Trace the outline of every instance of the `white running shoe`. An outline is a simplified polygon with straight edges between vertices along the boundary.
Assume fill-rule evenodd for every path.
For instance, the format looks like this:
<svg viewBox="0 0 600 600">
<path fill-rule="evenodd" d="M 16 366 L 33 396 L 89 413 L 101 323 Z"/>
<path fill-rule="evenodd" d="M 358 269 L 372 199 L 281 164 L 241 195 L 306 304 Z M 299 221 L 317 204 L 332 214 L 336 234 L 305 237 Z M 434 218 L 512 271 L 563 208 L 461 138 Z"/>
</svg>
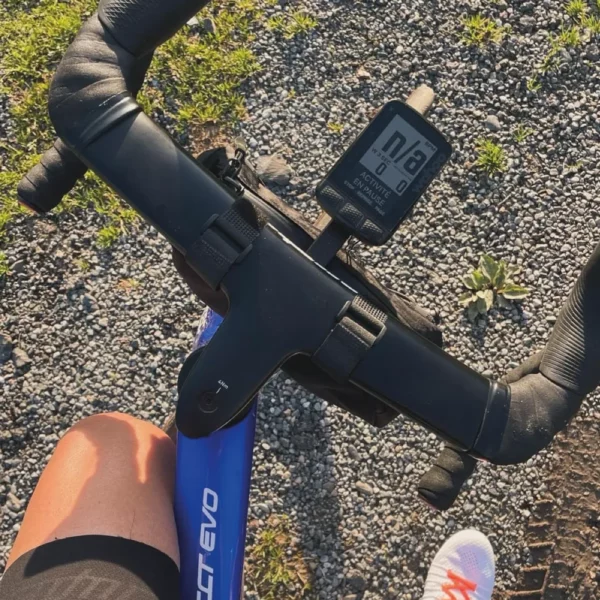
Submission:
<svg viewBox="0 0 600 600">
<path fill-rule="evenodd" d="M 493 549 L 486 536 L 475 530 L 464 530 L 457 533 L 447 540 L 436 555 L 429 570 L 424 593 L 422 600 L 491 600 L 495 577 L 495 562 Z"/>
</svg>

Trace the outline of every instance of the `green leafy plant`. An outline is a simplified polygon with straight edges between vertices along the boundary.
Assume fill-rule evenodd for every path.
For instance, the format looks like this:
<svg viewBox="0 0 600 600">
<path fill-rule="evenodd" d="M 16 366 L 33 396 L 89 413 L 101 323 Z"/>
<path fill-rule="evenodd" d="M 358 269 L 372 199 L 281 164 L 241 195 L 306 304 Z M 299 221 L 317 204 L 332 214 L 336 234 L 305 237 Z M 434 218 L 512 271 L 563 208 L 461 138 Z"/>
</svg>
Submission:
<svg viewBox="0 0 600 600">
<path fill-rule="evenodd" d="M 7 258 L 5 253 L 0 251 L 0 277 L 8 275 L 9 271 L 9 267 Z"/>
<path fill-rule="evenodd" d="M 523 124 L 519 124 L 513 133 L 513 139 L 519 144 L 524 142 L 528 137 L 534 133 L 534 129 L 524 126 Z"/>
<path fill-rule="evenodd" d="M 500 43 L 506 34 L 508 28 L 497 25 L 495 21 L 478 13 L 462 19 L 463 30 L 461 35 L 461 39 L 466 45 L 477 47 L 482 47 L 489 43 Z"/>
<path fill-rule="evenodd" d="M 507 160 L 503 148 L 492 140 L 488 138 L 482 138 L 476 141 L 476 150 L 478 154 L 477 159 L 475 164 L 488 175 L 492 176 L 498 173 L 505 171 L 507 167 Z"/>
<path fill-rule="evenodd" d="M 274 516 L 269 519 L 266 527 L 258 536 L 257 540 L 248 553 L 248 563 L 246 571 L 246 584 L 257 592 L 261 600 L 278 600 L 282 598 L 293 600 L 299 600 L 305 597 L 305 592 L 310 589 L 308 569 L 298 548 L 293 541 L 291 533 L 289 518 L 285 516 Z M 300 586 L 301 591 L 295 593 L 291 590 Z"/>
<path fill-rule="evenodd" d="M 472 321 L 479 315 L 485 314 L 496 304 L 501 308 L 512 308 L 511 301 L 520 300 L 528 296 L 530 291 L 524 287 L 515 283 L 513 279 L 518 272 L 518 268 L 510 266 L 503 260 L 497 261 L 488 255 L 481 255 L 478 268 L 463 277 L 462 282 L 469 290 L 460 296 L 459 301 L 462 306 L 466 307 L 468 318 Z"/>
</svg>

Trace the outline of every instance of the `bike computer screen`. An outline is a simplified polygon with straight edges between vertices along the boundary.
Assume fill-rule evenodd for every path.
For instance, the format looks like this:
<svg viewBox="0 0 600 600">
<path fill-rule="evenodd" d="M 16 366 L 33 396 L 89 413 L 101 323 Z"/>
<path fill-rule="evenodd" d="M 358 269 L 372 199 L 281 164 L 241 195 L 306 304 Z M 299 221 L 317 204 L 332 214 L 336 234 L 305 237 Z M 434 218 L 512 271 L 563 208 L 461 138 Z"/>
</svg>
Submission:
<svg viewBox="0 0 600 600">
<path fill-rule="evenodd" d="M 378 245 L 385 244 L 426 188 L 437 175 L 451 156 L 452 149 L 441 133 L 416 111 L 400 101 L 391 101 L 384 106 L 373 120 L 338 161 L 317 188 L 316 196 L 323 209 L 352 234 L 368 244 Z"/>
</svg>

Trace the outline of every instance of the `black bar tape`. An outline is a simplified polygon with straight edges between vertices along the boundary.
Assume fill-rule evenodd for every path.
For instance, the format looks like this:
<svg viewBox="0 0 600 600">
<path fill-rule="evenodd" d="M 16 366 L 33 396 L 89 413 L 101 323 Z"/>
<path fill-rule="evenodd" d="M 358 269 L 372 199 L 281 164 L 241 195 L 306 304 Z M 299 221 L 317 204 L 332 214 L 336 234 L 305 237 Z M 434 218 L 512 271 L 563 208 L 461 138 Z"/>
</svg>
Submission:
<svg viewBox="0 0 600 600">
<path fill-rule="evenodd" d="M 507 376 L 511 391 L 511 403 L 508 420 L 500 449 L 496 455 L 488 458 L 496 464 L 512 464 L 524 462 L 549 445 L 557 433 L 564 428 L 578 411 L 585 396 L 596 388 L 600 380 L 600 246 L 598 246 L 583 270 L 560 314 L 549 341 L 543 352 L 528 360 L 517 370 Z"/>
<path fill-rule="evenodd" d="M 76 155 L 71 152 L 61 140 L 57 140 L 53 145 L 43 156 L 39 163 L 33 167 L 21 181 L 17 190 L 19 201 L 38 213 L 44 213 L 48 212 L 57 206 L 65 195 L 70 192 L 79 179 L 85 174 L 87 168 Z"/>
<path fill-rule="evenodd" d="M 433 466 L 421 478 L 418 488 L 419 497 L 438 510 L 447 510 L 453 505 L 464 484 L 474 472 L 477 464 L 476 460 L 468 454 L 450 446 L 446 446 L 441 452 Z"/>
<path fill-rule="evenodd" d="M 576 284 L 560 314 L 544 353 L 540 371 L 549 379 L 560 386 L 583 396 L 594 390 L 600 382 L 600 245 L 598 245 L 582 272 Z"/>
<path fill-rule="evenodd" d="M 98 13 L 101 21 L 120 44 L 134 56 L 140 56 L 154 49 L 171 37 L 193 16 L 206 4 L 209 0 L 100 0 Z"/>
<path fill-rule="evenodd" d="M 55 208 L 61 201 L 64 196 L 70 192 L 75 185 L 86 173 L 87 167 L 65 144 L 62 140 L 57 139 L 52 147 L 44 154 L 39 163 L 32 168 L 23 178 L 19 184 L 17 191 L 20 202 L 39 213 L 45 213 Z M 153 55 L 148 55 L 136 61 L 132 67 L 130 76 L 126 83 L 132 94 L 136 96 L 142 85 Z"/>
</svg>

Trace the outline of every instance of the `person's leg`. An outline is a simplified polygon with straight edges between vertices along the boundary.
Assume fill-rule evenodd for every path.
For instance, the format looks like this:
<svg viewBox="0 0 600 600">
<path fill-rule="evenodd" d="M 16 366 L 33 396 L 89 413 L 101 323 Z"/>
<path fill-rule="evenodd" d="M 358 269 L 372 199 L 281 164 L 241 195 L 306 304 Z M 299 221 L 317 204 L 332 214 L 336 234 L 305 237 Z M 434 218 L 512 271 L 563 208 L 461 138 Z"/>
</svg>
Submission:
<svg viewBox="0 0 600 600">
<path fill-rule="evenodd" d="M 3 598 L 17 598 L 22 587 L 36 585 L 41 588 L 52 583 L 58 587 L 66 600 L 72 597 L 63 590 L 72 590 L 73 599 L 79 596 L 75 588 L 114 584 L 116 590 L 128 590 L 137 598 L 165 598 L 160 575 L 149 571 L 162 569 L 176 585 L 179 560 L 176 530 L 173 511 L 173 496 L 175 465 L 175 446 L 166 434 L 153 425 L 122 414 L 104 414 L 85 419 L 70 429 L 59 443 L 34 492 L 10 555 L 5 576 L 0 586 Z M 34 581 L 33 575 L 45 577 L 47 581 Z"/>
<path fill-rule="evenodd" d="M 422 600 L 491 600 L 495 578 L 495 562 L 493 550 L 486 536 L 475 530 L 464 530 L 454 535 L 445 542 L 436 555 L 429 570 L 424 593 Z"/>
<path fill-rule="evenodd" d="M 27 551 L 55 539 L 92 534 L 115 536 L 139 541 L 156 548 L 167 554 L 178 564 L 179 560 L 176 531 L 172 506 L 175 468 L 175 446 L 165 433 L 153 425 L 123 414 L 100 414 L 83 420 L 70 429 L 59 443 L 52 458 L 43 473 L 28 506 L 22 525 L 9 558 L 8 566 Z"/>
</svg>

